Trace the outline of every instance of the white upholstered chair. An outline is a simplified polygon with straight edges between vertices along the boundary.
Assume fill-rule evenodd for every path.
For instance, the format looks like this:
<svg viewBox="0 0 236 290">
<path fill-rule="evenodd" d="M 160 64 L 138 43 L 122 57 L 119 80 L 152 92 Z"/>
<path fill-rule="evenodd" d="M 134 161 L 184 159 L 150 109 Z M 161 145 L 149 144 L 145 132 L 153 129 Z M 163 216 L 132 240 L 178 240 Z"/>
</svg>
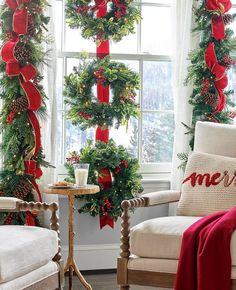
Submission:
<svg viewBox="0 0 236 290">
<path fill-rule="evenodd" d="M 213 172 L 220 172 L 219 169 L 225 170 L 228 165 L 231 169 L 228 171 L 223 171 L 225 178 L 225 184 L 219 183 L 220 189 L 211 196 L 211 200 L 206 194 L 205 201 L 201 186 L 198 187 L 199 193 L 194 186 L 186 183 L 182 185 L 182 193 L 175 191 L 166 191 L 149 193 L 128 201 L 123 201 L 122 206 L 123 210 L 122 221 L 121 253 L 118 259 L 117 270 L 117 280 L 121 290 L 125 290 L 129 289 L 129 285 L 141 285 L 166 288 L 173 288 L 177 267 L 183 232 L 192 224 L 202 216 L 220 209 L 227 209 L 236 205 L 236 170 L 236 126 L 206 122 L 198 122 L 195 131 L 195 138 L 194 153 L 191 155 L 187 165 L 186 172 L 202 169 L 202 174 L 209 171 L 212 165 Z M 168 203 L 175 202 L 179 201 L 177 212 L 177 216 L 161 217 L 145 221 L 129 230 L 129 210 L 133 208 L 153 206 Z M 232 278 L 232 289 L 236 289 L 236 231 L 231 238 Z M 203 182 L 207 182 L 207 176 L 205 176 Z M 191 199 L 192 195 L 197 200 Z M 229 178 L 227 176 L 231 174 L 234 174 Z M 230 181 L 234 180 L 230 187 Z M 198 180 L 200 186 L 202 181 Z M 194 191 L 189 194 L 189 190 Z M 199 199 L 198 192 L 201 196 Z"/>
<path fill-rule="evenodd" d="M 50 210 L 52 214 L 51 217 L 51 229 L 48 229 L 40 227 L 5 225 L 0 226 L 0 290 L 47 290 L 62 289 L 63 285 L 63 265 L 61 259 L 58 232 L 59 234 L 59 229 L 58 218 L 56 212 L 58 208 L 56 203 L 47 204 L 45 203 L 34 203 L 32 202 L 28 203 L 15 198 L 10 198 L 0 197 L 0 211 L 4 212 L 21 211 L 33 211 Z"/>
</svg>

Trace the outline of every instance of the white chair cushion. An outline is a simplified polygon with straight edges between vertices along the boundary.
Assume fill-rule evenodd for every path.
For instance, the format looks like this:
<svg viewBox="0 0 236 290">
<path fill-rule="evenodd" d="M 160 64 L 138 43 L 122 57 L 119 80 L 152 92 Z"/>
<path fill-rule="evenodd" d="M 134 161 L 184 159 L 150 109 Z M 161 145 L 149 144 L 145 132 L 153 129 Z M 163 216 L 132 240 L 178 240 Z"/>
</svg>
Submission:
<svg viewBox="0 0 236 290">
<path fill-rule="evenodd" d="M 236 126 L 228 124 L 222 124 L 211 122 L 203 122 L 197 121 L 195 129 L 195 133 L 194 152 L 202 152 L 211 154 L 227 156 L 236 158 L 236 146 L 235 148 L 236 140 Z"/>
<path fill-rule="evenodd" d="M 37 227 L 19 226 L 7 225 L 5 226 L 0 226 L 0 283 L 6 282 L 28 273 L 48 263 L 56 254 L 58 250 L 58 241 L 57 232 L 43 228 Z"/>
<path fill-rule="evenodd" d="M 129 270 L 152 271 L 150 272 L 172 273 L 174 274 L 177 272 L 178 260 L 162 259 L 141 258 L 134 256 L 129 259 L 127 266 Z M 232 279 L 236 279 L 236 267 L 232 265 L 231 276 Z"/>
<path fill-rule="evenodd" d="M 46 278 L 56 273 L 59 271 L 57 263 L 51 261 L 45 265 L 33 271 L 8 282 L 2 283 L 0 285 L 0 290 L 21 290 L 26 288 L 37 282 Z"/>
<path fill-rule="evenodd" d="M 236 170 L 236 158 L 232 158 L 228 157 L 203 153 L 199 153 L 193 152 L 189 158 L 186 169 L 182 188 L 182 192 L 177 210 L 177 215 L 202 216 L 221 210 L 226 210 L 236 205 L 236 178 L 235 174 Z"/>
<path fill-rule="evenodd" d="M 178 260 L 181 246 L 182 236 L 183 232 L 191 225 L 195 222 L 200 219 L 200 217 L 182 216 L 170 216 L 168 217 L 162 217 L 148 220 L 141 223 L 135 226 L 131 229 L 130 238 L 130 249 L 132 254 L 142 258 L 165 259 L 171 259 Z M 231 241 L 231 250 L 232 264 L 236 266 L 236 231 L 234 231 Z"/>
</svg>

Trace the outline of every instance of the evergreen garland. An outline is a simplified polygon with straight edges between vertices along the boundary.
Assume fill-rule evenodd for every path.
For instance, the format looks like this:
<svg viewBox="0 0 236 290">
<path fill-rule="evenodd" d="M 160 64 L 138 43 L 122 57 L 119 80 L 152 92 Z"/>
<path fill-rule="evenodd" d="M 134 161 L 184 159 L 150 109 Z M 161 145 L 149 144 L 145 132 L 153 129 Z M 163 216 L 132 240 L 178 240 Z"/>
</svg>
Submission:
<svg viewBox="0 0 236 290">
<path fill-rule="evenodd" d="M 29 119 L 29 114 L 28 110 L 29 104 L 24 91 L 20 83 L 21 76 L 8 76 L 6 73 L 6 62 L 0 61 L 0 71 L 1 75 L 0 82 L 0 97 L 3 101 L 3 105 L 0 117 L 3 134 L 3 139 L 1 148 L 4 159 L 3 164 L 3 168 L 0 174 L 0 196 L 16 197 L 28 201 L 33 201 L 34 197 L 32 192 L 34 187 L 34 176 L 25 172 L 25 162 L 29 157 L 33 158 L 31 153 L 35 146 L 35 134 L 33 126 Z M 0 16 L 1 22 L 1 32 L 0 37 L 1 43 L 5 43 L 9 41 L 18 41 L 14 51 L 14 55 L 21 69 L 30 63 L 35 68 L 41 67 L 45 62 L 46 54 L 42 46 L 50 41 L 49 37 L 45 36 L 46 28 L 50 18 L 45 16 L 43 12 L 49 4 L 44 0 L 35 0 L 22 2 L 20 7 L 27 12 L 27 32 L 24 34 L 19 34 L 14 31 L 13 22 L 13 17 L 18 5 L 16 1 L 12 0 L 7 2 L 1 6 Z M 23 213 L 1 213 L 0 218 L 0 224 L 23 224 L 27 223 L 27 214 Z M 40 82 L 43 78 L 37 68 L 37 75 L 30 81 L 35 87 L 42 97 L 42 104 L 36 113 L 38 117 L 45 117 L 46 110 L 44 101 L 46 97 L 43 88 Z M 41 173 L 40 166 L 48 167 L 49 163 L 46 160 L 41 147 L 34 158 L 39 176 Z"/>
<path fill-rule="evenodd" d="M 91 184 L 98 184 L 100 187 L 100 192 L 95 195 L 88 195 L 80 196 L 84 202 L 79 211 L 81 213 L 88 213 L 92 216 L 100 215 L 101 216 L 108 216 L 116 220 L 122 214 L 121 203 L 124 199 L 131 199 L 143 190 L 140 180 L 141 180 L 141 176 L 137 172 L 139 168 L 138 160 L 131 157 L 127 150 L 122 146 L 117 146 L 111 138 L 106 145 L 106 143 L 97 141 L 95 145 L 90 141 L 88 143 L 86 147 L 81 150 L 80 155 L 76 152 L 72 152 L 65 165 L 68 171 L 69 177 L 66 181 L 75 182 L 73 165 L 80 162 L 90 164 L 88 182 Z M 99 181 L 99 177 L 104 174 L 102 170 L 104 168 L 108 169 L 112 175 L 112 187 L 104 189 L 103 186 Z"/>
<path fill-rule="evenodd" d="M 235 20 L 236 14 L 231 15 L 226 12 L 231 5 L 231 1 L 219 1 L 215 4 L 210 0 L 202 0 L 198 2 L 199 7 L 194 9 L 196 27 L 194 28 L 193 33 L 199 33 L 201 37 L 199 47 L 190 53 L 191 64 L 188 69 L 188 75 L 186 80 L 186 84 L 192 83 L 194 88 L 189 100 L 189 102 L 193 107 L 192 124 L 191 126 L 185 125 L 187 130 L 186 134 L 191 134 L 190 147 L 193 151 L 194 141 L 194 131 L 195 125 L 198 120 L 205 121 L 209 121 L 223 123 L 230 123 L 232 120 L 229 113 L 231 107 L 235 105 L 232 99 L 233 91 L 225 89 L 224 93 L 226 100 L 223 110 L 217 110 L 217 105 L 219 102 L 219 94 L 216 85 L 217 78 L 214 69 L 209 68 L 206 62 L 206 52 L 210 45 L 213 45 L 218 63 L 217 65 L 221 66 L 221 69 L 225 68 L 228 70 L 236 63 L 231 57 L 231 55 L 236 48 L 236 40 L 231 29 L 227 26 Z M 225 27 L 225 34 L 222 40 L 214 37 L 212 25 L 213 21 L 220 21 L 223 20 L 223 24 Z M 212 5 L 215 9 L 209 9 Z"/>
<path fill-rule="evenodd" d="M 105 58 L 88 62 L 84 59 L 79 67 L 75 67 L 73 72 L 67 77 L 65 77 L 65 88 L 64 92 L 66 104 L 69 104 L 68 117 L 74 125 L 80 124 L 82 129 L 84 129 L 96 126 L 105 127 L 112 126 L 116 121 L 116 127 L 118 128 L 120 124 L 126 124 L 132 115 L 134 117 L 139 117 L 139 111 L 138 106 L 135 102 L 136 93 L 135 90 L 139 89 L 140 83 L 139 75 L 128 68 L 122 63 L 111 61 L 109 57 L 105 57 Z M 94 86 L 97 82 L 102 82 L 104 86 L 110 86 L 113 96 L 111 103 L 102 103 L 98 101 L 92 90 Z"/>
<path fill-rule="evenodd" d="M 98 46 L 102 40 L 107 39 L 111 39 L 115 41 L 120 41 L 122 38 L 130 33 L 134 33 L 135 23 L 137 23 L 141 18 L 140 12 L 137 8 L 133 6 L 133 0 L 96 1 L 92 3 L 92 1 L 76 0 L 67 0 L 66 7 L 66 16 L 68 24 L 72 28 L 81 28 L 82 32 L 82 36 L 85 38 L 91 38 L 96 41 Z M 96 17 L 97 10 L 102 6 L 106 5 L 108 1 L 109 10 L 105 17 Z M 93 6 L 90 4 L 96 4 Z"/>
</svg>

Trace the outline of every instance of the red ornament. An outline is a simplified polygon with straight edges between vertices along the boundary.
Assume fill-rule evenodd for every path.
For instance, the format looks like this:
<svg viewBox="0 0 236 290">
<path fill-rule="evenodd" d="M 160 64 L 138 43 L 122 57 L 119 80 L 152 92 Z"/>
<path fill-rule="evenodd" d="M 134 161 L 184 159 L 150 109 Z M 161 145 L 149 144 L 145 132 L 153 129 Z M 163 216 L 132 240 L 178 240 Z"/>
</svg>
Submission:
<svg viewBox="0 0 236 290">
<path fill-rule="evenodd" d="M 9 214 L 8 215 L 5 220 L 5 225 L 10 225 L 12 221 L 12 214 L 11 213 Z"/>
<path fill-rule="evenodd" d="M 121 170 L 121 166 L 118 166 L 115 171 L 114 173 L 117 175 L 119 174 Z"/>
<path fill-rule="evenodd" d="M 125 168 L 128 168 L 128 164 L 127 160 L 123 160 L 122 163 Z"/>
<path fill-rule="evenodd" d="M 80 156 L 79 156 L 75 154 L 70 153 L 71 155 L 71 157 L 66 158 L 67 162 L 70 162 L 71 164 L 75 164 L 80 162 Z"/>
<path fill-rule="evenodd" d="M 11 124 L 14 119 L 15 115 L 16 114 L 12 111 L 8 114 L 7 118 L 6 122 L 8 123 L 6 124 Z"/>
<path fill-rule="evenodd" d="M 91 8 L 87 6 L 78 6 L 80 7 L 76 8 L 76 12 L 79 14 L 85 12 L 86 12 Z"/>
<path fill-rule="evenodd" d="M 90 119 L 92 116 L 89 114 L 84 112 L 80 112 L 77 114 L 85 119 Z"/>
<path fill-rule="evenodd" d="M 204 79 L 203 82 L 203 86 L 201 92 L 202 95 L 206 94 L 209 90 L 210 84 L 210 83 L 209 79 Z"/>
<path fill-rule="evenodd" d="M 97 79 L 103 79 L 103 77 L 104 69 L 101 67 L 94 73 Z"/>
<path fill-rule="evenodd" d="M 228 68 L 229 68 L 236 63 L 235 60 L 233 60 L 230 56 L 226 55 L 224 55 L 223 59 L 222 64 Z"/>
</svg>

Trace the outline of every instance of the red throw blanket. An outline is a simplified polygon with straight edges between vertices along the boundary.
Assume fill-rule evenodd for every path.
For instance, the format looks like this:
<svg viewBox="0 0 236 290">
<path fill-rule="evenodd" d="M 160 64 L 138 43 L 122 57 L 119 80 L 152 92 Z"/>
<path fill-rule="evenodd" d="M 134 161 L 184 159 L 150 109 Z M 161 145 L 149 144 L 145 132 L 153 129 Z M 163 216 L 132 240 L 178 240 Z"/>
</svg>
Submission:
<svg viewBox="0 0 236 290">
<path fill-rule="evenodd" d="M 192 225 L 184 232 L 182 242 L 176 280 L 174 290 L 231 290 L 231 264 L 230 243 L 232 234 L 236 227 L 236 206 L 228 211 L 222 211 L 211 214 L 204 217 Z"/>
</svg>

